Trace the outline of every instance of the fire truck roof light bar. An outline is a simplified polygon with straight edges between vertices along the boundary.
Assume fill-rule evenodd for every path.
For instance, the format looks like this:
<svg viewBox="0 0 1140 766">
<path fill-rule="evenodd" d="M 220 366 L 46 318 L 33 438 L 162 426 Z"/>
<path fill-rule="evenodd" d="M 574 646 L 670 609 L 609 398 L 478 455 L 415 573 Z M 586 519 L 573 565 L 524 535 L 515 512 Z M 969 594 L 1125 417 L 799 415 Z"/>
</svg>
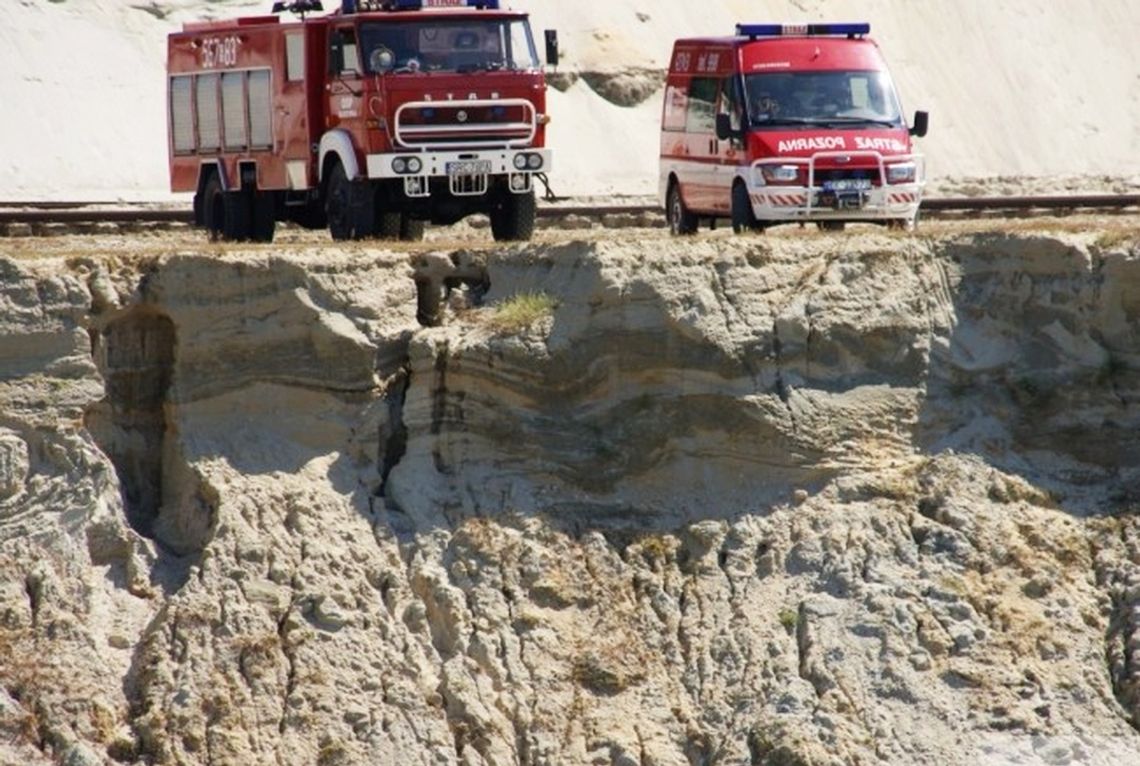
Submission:
<svg viewBox="0 0 1140 766">
<path fill-rule="evenodd" d="M 736 28 L 736 36 L 746 36 L 751 38 L 764 37 L 795 36 L 826 35 L 846 35 L 850 37 L 869 34 L 870 30 L 870 23 L 818 23 L 814 24 L 738 24 Z"/>
<path fill-rule="evenodd" d="M 486 9 L 497 10 L 500 6 L 499 0 L 392 0 L 385 4 L 389 10 L 418 10 L 426 8 L 469 7 L 474 7 L 478 9 Z"/>
</svg>

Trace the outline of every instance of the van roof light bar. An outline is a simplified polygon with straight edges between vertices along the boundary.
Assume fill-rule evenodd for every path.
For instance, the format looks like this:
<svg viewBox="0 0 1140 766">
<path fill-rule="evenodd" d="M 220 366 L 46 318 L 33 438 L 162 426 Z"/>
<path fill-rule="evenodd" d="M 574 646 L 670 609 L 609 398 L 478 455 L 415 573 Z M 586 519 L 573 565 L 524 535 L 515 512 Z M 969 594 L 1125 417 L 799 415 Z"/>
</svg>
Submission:
<svg viewBox="0 0 1140 766">
<path fill-rule="evenodd" d="M 845 35 L 850 38 L 870 33 L 870 23 L 818 23 L 812 24 L 800 23 L 798 24 L 737 24 L 736 29 L 737 36 L 745 36 L 754 39 L 760 37 L 800 36 L 827 35 Z"/>
</svg>

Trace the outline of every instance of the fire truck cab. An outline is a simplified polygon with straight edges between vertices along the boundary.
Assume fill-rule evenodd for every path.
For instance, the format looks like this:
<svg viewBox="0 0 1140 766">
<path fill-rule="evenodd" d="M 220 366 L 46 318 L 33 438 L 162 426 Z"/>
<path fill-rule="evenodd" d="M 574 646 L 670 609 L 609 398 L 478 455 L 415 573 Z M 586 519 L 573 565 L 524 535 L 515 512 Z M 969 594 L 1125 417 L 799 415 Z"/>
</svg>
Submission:
<svg viewBox="0 0 1140 766">
<path fill-rule="evenodd" d="M 328 227 L 334 239 L 390 238 L 421 239 L 425 223 L 448 225 L 474 213 L 487 213 L 496 240 L 529 240 L 535 224 L 535 179 L 545 182 L 553 157 L 545 146 L 546 84 L 526 13 L 500 10 L 498 0 L 343 0 L 340 9 L 323 16 L 316 0 L 275 2 L 273 12 L 292 11 L 300 19 L 284 21 L 277 14 L 188 24 L 168 38 L 168 106 L 171 191 L 194 193 L 194 221 L 220 239 L 272 241 L 276 221 L 292 221 L 310 228 Z M 556 39 L 547 32 L 547 57 L 556 63 Z"/>
<path fill-rule="evenodd" d="M 911 228 L 916 224 L 924 178 L 924 159 L 912 147 L 912 137 L 926 134 L 928 115 L 917 111 L 911 127 L 905 123 L 896 91 L 878 46 L 869 38 L 870 24 L 741 24 L 733 37 L 683 39 L 675 41 L 668 73 L 661 126 L 659 195 L 673 234 L 692 234 L 702 220 L 730 219 L 735 233 L 758 231 L 777 223 L 811 221 L 826 229 L 842 229 L 847 222 L 867 221 Z"/>
</svg>

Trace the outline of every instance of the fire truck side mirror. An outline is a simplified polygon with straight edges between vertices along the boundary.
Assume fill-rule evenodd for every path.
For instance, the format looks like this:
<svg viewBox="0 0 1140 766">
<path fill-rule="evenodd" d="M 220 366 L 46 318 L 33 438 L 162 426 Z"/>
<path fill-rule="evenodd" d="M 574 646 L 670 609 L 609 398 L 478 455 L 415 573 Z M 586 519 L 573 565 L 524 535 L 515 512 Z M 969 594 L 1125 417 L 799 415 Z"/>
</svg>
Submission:
<svg viewBox="0 0 1140 766">
<path fill-rule="evenodd" d="M 557 34 L 557 30 L 544 30 L 546 62 L 548 66 L 557 67 L 559 60 L 559 52 Z"/>
<path fill-rule="evenodd" d="M 716 136 L 718 140 L 726 140 L 737 136 L 737 132 L 732 129 L 730 114 L 724 113 L 720 113 L 716 115 L 715 128 Z"/>
<path fill-rule="evenodd" d="M 921 137 L 926 135 L 928 128 L 928 113 L 925 111 L 916 111 L 912 126 L 909 130 L 910 135 Z"/>
</svg>

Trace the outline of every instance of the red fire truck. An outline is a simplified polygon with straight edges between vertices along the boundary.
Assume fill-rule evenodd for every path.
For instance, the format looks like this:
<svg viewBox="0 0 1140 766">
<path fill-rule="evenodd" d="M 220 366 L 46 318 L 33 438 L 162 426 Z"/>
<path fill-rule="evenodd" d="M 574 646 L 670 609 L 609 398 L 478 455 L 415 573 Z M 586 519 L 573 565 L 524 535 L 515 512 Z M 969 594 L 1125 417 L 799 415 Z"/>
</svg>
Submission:
<svg viewBox="0 0 1140 766">
<path fill-rule="evenodd" d="M 322 4 L 313 0 L 274 3 L 273 13 L 292 12 L 300 19 L 283 22 L 277 14 L 188 24 L 168 39 L 168 106 L 171 189 L 176 192 L 194 192 L 194 221 L 220 239 L 272 241 L 276 221 L 291 221 L 310 228 L 328 227 L 334 239 L 387 238 L 420 239 L 426 222 L 448 225 L 474 213 L 487 213 L 496 240 L 528 240 L 534 230 L 536 178 L 544 184 L 553 158 L 545 147 L 546 85 L 526 13 L 499 10 L 499 0 L 345 0 L 335 12 L 317 16 Z M 549 31 L 545 39 L 548 62 L 556 64 L 557 38 Z"/>
<path fill-rule="evenodd" d="M 826 229 L 842 229 L 847 222 L 868 221 L 912 228 L 917 219 L 924 179 L 924 158 L 913 150 L 911 137 L 926 135 L 928 113 L 916 112 L 912 126 L 906 126 L 894 86 L 877 45 L 867 37 L 869 24 L 739 24 L 733 37 L 682 39 L 674 44 L 667 81 L 661 131 L 659 193 L 673 234 L 692 234 L 703 219 L 715 227 L 717 219 L 730 219 L 735 233 L 758 231 L 777 223 L 811 221 Z"/>
</svg>

